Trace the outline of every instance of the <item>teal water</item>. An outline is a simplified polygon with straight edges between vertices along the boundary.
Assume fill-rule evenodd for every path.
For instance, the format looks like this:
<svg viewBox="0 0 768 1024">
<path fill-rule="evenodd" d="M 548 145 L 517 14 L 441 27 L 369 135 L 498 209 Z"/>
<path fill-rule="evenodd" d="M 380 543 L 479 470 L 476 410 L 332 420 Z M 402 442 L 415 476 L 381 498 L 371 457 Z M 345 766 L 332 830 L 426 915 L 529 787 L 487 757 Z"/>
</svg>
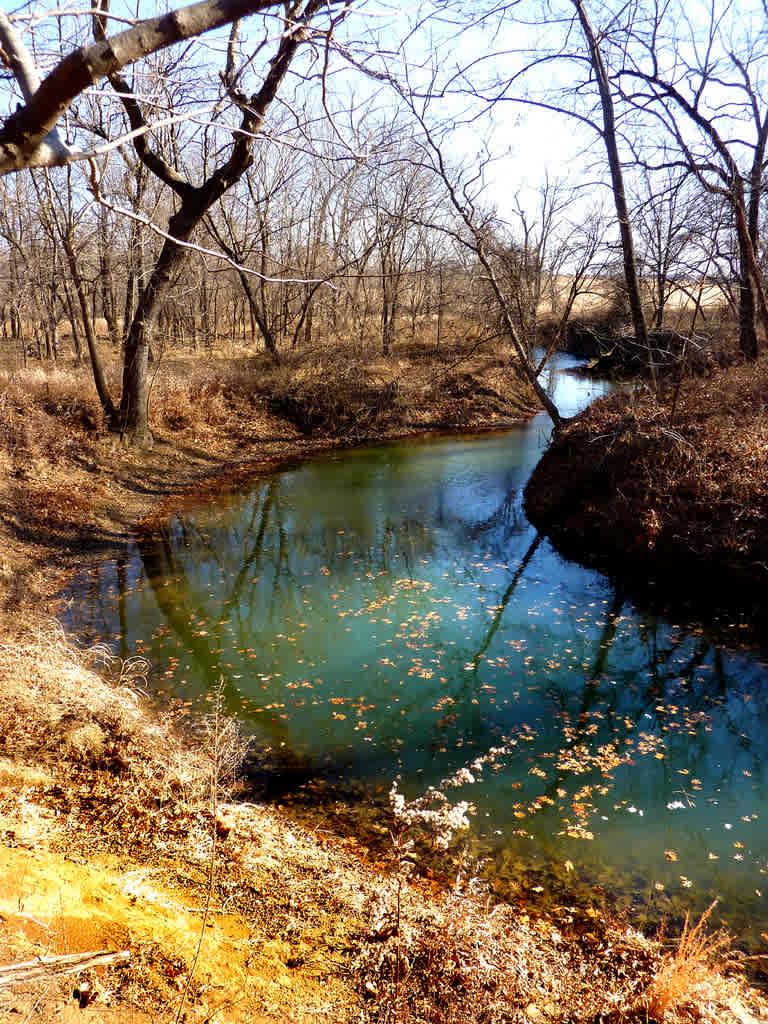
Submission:
<svg viewBox="0 0 768 1024">
<path fill-rule="evenodd" d="M 704 627 L 632 605 L 604 576 L 561 558 L 527 521 L 521 507 L 521 491 L 549 435 L 545 418 L 516 429 L 471 437 L 429 437 L 317 457 L 257 481 L 251 488 L 171 519 L 162 534 L 76 582 L 66 625 L 82 634 L 111 638 L 121 656 L 144 653 L 155 667 L 154 688 L 196 703 L 222 678 L 228 706 L 254 736 L 302 766 L 302 778 L 343 778 L 384 799 L 394 778 L 412 796 L 496 748 L 506 749 L 475 781 L 454 793 L 476 805 L 472 826 L 502 889 L 518 896 L 557 891 L 557 899 L 613 897 L 642 919 L 702 910 L 718 898 L 717 914 L 753 949 L 768 926 L 768 779 L 764 755 L 768 733 L 768 680 L 764 650 L 716 643 Z M 563 412 L 576 411 L 602 387 L 562 373 L 557 386 Z"/>
</svg>

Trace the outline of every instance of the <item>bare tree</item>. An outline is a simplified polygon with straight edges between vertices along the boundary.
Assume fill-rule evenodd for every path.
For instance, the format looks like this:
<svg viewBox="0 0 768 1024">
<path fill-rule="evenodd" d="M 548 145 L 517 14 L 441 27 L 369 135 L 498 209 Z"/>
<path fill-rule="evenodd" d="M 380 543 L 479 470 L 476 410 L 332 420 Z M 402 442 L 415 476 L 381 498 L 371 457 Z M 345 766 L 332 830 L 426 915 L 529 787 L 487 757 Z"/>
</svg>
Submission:
<svg viewBox="0 0 768 1024">
<path fill-rule="evenodd" d="M 597 83 L 603 122 L 602 137 L 606 150 L 610 171 L 613 197 L 620 231 L 624 276 L 636 340 L 643 349 L 650 351 L 640 292 L 632 229 L 625 189 L 623 169 L 618 146 L 616 120 L 612 88 L 597 36 L 594 30 L 582 0 L 572 0 L 588 49 L 590 61 Z"/>
<path fill-rule="evenodd" d="M 756 322 L 758 312 L 768 336 L 768 302 L 758 262 L 760 249 L 760 210 L 765 187 L 764 177 L 768 128 L 768 105 L 763 78 L 765 59 L 763 36 L 752 31 L 745 13 L 730 1 L 710 8 L 707 25 L 689 18 L 683 4 L 678 3 L 647 11 L 646 17 L 633 19 L 631 34 L 624 33 L 618 45 L 624 61 L 615 78 L 624 83 L 626 99 L 645 115 L 653 117 L 668 141 L 660 156 L 646 158 L 649 167 L 682 167 L 697 178 L 703 188 L 714 197 L 721 197 L 729 205 L 738 244 L 739 331 L 741 351 L 748 360 L 758 357 Z"/>
<path fill-rule="evenodd" d="M 652 309 L 651 317 L 654 330 L 661 330 L 669 304 L 676 294 L 696 306 L 697 291 L 708 275 L 711 265 L 712 246 L 719 232 L 717 220 L 711 216 L 713 206 L 690 175 L 671 170 L 656 176 L 643 169 L 638 184 L 638 194 L 633 214 L 643 284 Z"/>
<path fill-rule="evenodd" d="M 104 31 L 93 45 L 72 49 L 41 82 L 33 57 L 8 16 L 0 11 L 0 41 L 3 57 L 18 83 L 25 102 L 6 118 L 0 130 L 0 174 L 37 166 L 56 166 L 87 158 L 91 155 L 62 143 L 56 126 L 63 114 L 86 89 L 100 80 L 120 73 L 122 69 L 162 49 L 200 36 L 246 17 L 281 6 L 274 0 L 203 0 L 159 16 L 139 21 L 130 28 L 107 39 Z"/>
<path fill-rule="evenodd" d="M 40 164 L 67 163 L 81 156 L 49 134 L 73 99 L 101 77 L 107 76 L 125 110 L 136 155 L 149 172 L 175 194 L 177 206 L 168 221 L 167 236 L 152 271 L 142 289 L 125 340 L 121 398 L 118 409 L 107 394 L 100 394 L 105 412 L 127 442 L 143 445 L 152 443 L 148 420 L 147 365 L 154 324 L 186 257 L 192 235 L 210 209 L 241 178 L 252 162 L 254 143 L 272 103 L 300 46 L 313 38 L 309 28 L 319 12 L 328 12 L 332 26 L 335 0 L 309 0 L 279 5 L 272 3 L 246 3 L 241 0 L 209 0 L 176 10 L 173 14 L 140 22 L 126 31 L 108 38 L 106 32 L 108 6 L 105 0 L 93 20 L 96 43 L 69 53 L 42 82 L 37 82 L 34 64 L 6 16 L 0 17 L 0 37 L 10 65 L 21 86 L 26 104 L 7 118 L 0 131 L 0 173 Z M 149 139 L 152 126 L 132 85 L 120 74 L 123 67 L 176 42 L 189 39 L 226 24 L 233 24 L 217 104 L 232 106 L 239 112 L 239 124 L 233 127 L 230 144 L 219 150 L 219 162 L 195 185 L 192 172 L 184 173 L 175 150 L 164 155 Z M 242 89 L 243 73 L 258 51 L 246 56 L 245 64 L 237 66 L 237 18 L 274 8 L 281 9 L 273 53 L 260 86 L 249 96 Z M 98 175 L 93 171 L 92 186 L 99 196 Z"/>
</svg>

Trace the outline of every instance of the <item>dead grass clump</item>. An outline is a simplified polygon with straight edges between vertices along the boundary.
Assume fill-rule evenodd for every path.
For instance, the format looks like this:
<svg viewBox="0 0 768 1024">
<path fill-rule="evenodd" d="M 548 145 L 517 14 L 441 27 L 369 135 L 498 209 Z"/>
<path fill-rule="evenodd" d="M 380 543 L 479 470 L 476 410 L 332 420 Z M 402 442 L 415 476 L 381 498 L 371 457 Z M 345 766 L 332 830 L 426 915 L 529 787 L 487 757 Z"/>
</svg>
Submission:
<svg viewBox="0 0 768 1024">
<path fill-rule="evenodd" d="M 231 375 L 222 368 L 212 367 L 194 370 L 189 374 L 177 375 L 175 368 L 159 382 L 153 388 L 153 401 L 150 408 L 153 425 L 176 432 L 181 432 L 200 425 L 209 427 L 226 425 L 231 413 L 228 393 L 231 389 Z"/>
<path fill-rule="evenodd" d="M 38 470 L 36 463 L 87 451 L 96 439 L 103 435 L 105 427 L 101 409 L 86 370 L 58 368 L 43 369 L 37 367 L 10 372 L 0 371 L 0 445 L 12 460 L 13 476 L 30 477 Z"/>
<path fill-rule="evenodd" d="M 661 965 L 649 987 L 638 1000 L 637 1007 L 651 1019 L 662 1024 L 673 1024 L 678 1021 L 702 1020 L 701 1006 L 711 1002 L 725 969 L 731 965 L 725 954 L 730 949 L 730 939 L 722 930 L 712 934 L 707 931 L 707 922 L 716 903 L 713 903 L 702 915 L 698 922 L 692 927 L 687 913 L 681 936 L 674 951 L 665 955 Z"/>
<path fill-rule="evenodd" d="M 636 1009 L 639 994 L 650 985 L 660 960 L 656 945 L 630 929 L 614 926 L 608 921 L 590 920 L 588 925 L 571 923 L 562 929 L 551 920 L 529 918 L 527 914 L 503 904 L 494 905 L 472 886 L 426 901 L 413 889 L 405 902 L 400 935 L 383 935 L 375 926 L 380 919 L 377 904 L 372 904 L 372 927 L 357 966 L 366 1024 L 546 1024 L 591 1024 L 601 1019 L 638 1023 L 642 1019 Z"/>
<path fill-rule="evenodd" d="M 399 384 L 395 379 L 383 380 L 373 376 L 365 363 L 347 354 L 330 350 L 317 353 L 291 376 L 285 373 L 273 381 L 267 403 L 270 411 L 289 420 L 305 435 L 320 434 L 356 439 L 403 426 L 403 407 Z"/>
<path fill-rule="evenodd" d="M 151 416 L 153 424 L 164 426 L 173 431 L 181 431 L 187 429 L 196 421 L 197 413 L 193 402 L 189 383 L 181 379 L 172 379 L 164 382 L 163 386 L 155 390 L 153 394 L 154 400 L 151 407 Z"/>
<path fill-rule="evenodd" d="M 102 428 L 102 414 L 94 388 L 92 375 L 89 366 L 56 366 L 49 367 L 35 367 L 0 373 L 0 389 L 4 402 L 12 402 L 22 409 L 37 407 L 50 416 L 64 420 L 67 425 L 79 427 L 86 430 L 96 431 Z"/>
<path fill-rule="evenodd" d="M 50 765 L 59 773 L 63 763 L 67 763 L 66 785 L 59 785 L 56 796 L 58 811 L 63 818 L 77 817 L 85 804 L 95 818 L 109 823 L 109 831 L 127 847 L 141 841 L 141 835 L 163 825 L 168 832 L 181 825 L 190 806 L 205 806 L 207 798 L 208 760 L 203 752 L 196 758 L 173 734 L 169 717 L 154 722 L 141 711 L 140 685 L 148 666 L 140 659 L 122 663 L 101 646 L 88 652 L 73 645 L 56 624 L 24 632 L 0 645 L 0 755 L 13 759 L 20 765 Z"/>
</svg>

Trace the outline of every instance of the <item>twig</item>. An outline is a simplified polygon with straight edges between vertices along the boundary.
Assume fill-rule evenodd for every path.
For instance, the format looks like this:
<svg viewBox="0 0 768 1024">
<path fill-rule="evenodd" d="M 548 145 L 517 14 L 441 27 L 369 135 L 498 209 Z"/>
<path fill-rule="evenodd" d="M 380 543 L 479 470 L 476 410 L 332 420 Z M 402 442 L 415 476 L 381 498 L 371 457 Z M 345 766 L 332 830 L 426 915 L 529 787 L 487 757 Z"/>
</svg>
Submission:
<svg viewBox="0 0 768 1024">
<path fill-rule="evenodd" d="M 71 954 L 42 956 L 30 961 L 0 967 L 0 988 L 14 984 L 61 974 L 71 974 L 95 967 L 116 965 L 123 966 L 129 962 L 131 954 L 129 950 L 115 951 L 100 951 Z"/>
<path fill-rule="evenodd" d="M 213 717 L 213 744 L 211 778 L 211 812 L 212 824 L 211 847 L 208 865 L 209 869 L 203 913 L 200 931 L 193 961 L 189 970 L 174 1020 L 174 1024 L 180 1024 L 183 1010 L 199 960 L 208 923 L 215 883 L 217 860 L 217 834 L 218 794 L 223 756 L 222 751 L 222 724 L 223 678 L 219 678 Z"/>
</svg>

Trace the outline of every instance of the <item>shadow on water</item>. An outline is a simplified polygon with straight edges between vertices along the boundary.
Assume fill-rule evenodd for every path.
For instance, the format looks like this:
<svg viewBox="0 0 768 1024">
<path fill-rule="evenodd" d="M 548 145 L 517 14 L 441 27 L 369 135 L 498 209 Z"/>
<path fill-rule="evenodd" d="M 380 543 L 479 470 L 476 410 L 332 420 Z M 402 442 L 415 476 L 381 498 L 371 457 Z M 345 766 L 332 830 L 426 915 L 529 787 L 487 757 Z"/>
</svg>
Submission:
<svg viewBox="0 0 768 1024">
<path fill-rule="evenodd" d="M 718 644 L 700 624 L 678 622 L 634 605 L 602 576 L 563 559 L 527 524 L 520 494 L 549 432 L 539 417 L 521 429 L 477 437 L 432 437 L 320 457 L 258 481 L 251 489 L 169 522 L 155 538 L 143 538 L 128 557 L 98 566 L 74 588 L 68 625 L 82 634 L 113 638 L 123 656 L 145 652 L 155 667 L 157 693 L 201 705 L 219 679 L 228 705 L 255 739 L 251 775 L 269 799 L 372 807 L 378 816 L 394 778 L 406 794 L 415 794 L 497 749 L 504 751 L 455 796 L 475 803 L 474 833 L 478 851 L 487 858 L 498 891 L 520 898 L 521 882 L 563 899 L 602 899 L 605 892 L 641 919 L 701 910 L 719 898 L 719 913 L 750 948 L 759 944 L 768 891 L 768 781 L 762 753 L 768 726 L 768 688 L 763 651 Z M 566 415 L 590 398 L 595 383 L 564 377 Z"/>
</svg>

